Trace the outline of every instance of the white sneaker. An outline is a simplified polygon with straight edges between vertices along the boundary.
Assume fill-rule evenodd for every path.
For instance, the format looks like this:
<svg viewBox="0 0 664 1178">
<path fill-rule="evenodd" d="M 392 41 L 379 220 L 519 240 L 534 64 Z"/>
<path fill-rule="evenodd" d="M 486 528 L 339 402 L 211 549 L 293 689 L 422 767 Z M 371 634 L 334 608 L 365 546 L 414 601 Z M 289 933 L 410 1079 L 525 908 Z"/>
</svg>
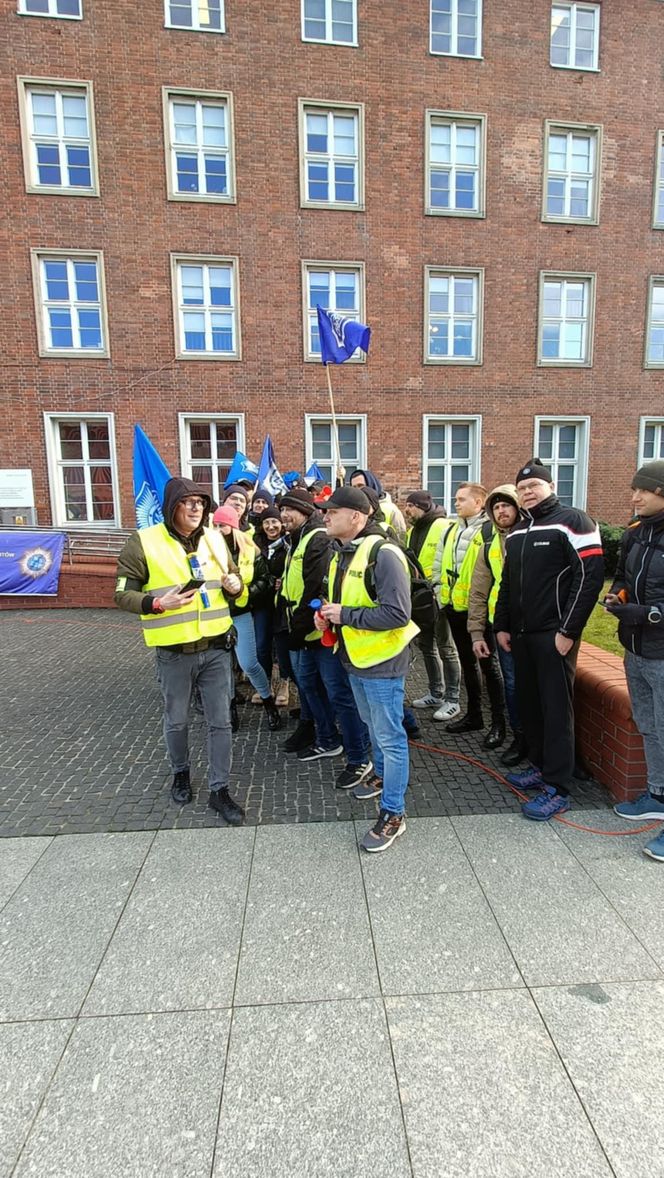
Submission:
<svg viewBox="0 0 664 1178">
<path fill-rule="evenodd" d="M 422 697 L 413 701 L 412 702 L 412 707 L 419 709 L 424 709 L 430 707 L 434 707 L 439 708 L 443 703 L 442 697 L 437 697 L 429 693 Z"/>
<path fill-rule="evenodd" d="M 461 710 L 458 703 L 450 702 L 444 702 L 433 715 L 433 719 L 437 721 L 449 721 L 460 715 Z"/>
</svg>

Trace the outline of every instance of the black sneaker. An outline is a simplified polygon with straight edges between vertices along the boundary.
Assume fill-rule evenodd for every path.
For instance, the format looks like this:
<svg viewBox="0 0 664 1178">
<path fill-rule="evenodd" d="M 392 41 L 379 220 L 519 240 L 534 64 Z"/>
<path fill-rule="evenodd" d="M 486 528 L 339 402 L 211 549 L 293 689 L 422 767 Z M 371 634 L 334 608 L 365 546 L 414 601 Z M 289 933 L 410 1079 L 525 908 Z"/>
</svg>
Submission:
<svg viewBox="0 0 664 1178">
<path fill-rule="evenodd" d="M 190 781 L 190 770 L 184 770 L 175 773 L 171 789 L 171 795 L 174 802 L 179 805 L 185 805 L 191 803 L 192 799 L 192 791 Z"/>
<path fill-rule="evenodd" d="M 297 755 L 299 760 L 304 761 L 312 761 L 318 759 L 335 757 L 340 755 L 344 752 L 342 744 L 339 744 L 327 749 L 320 746 L 312 745 L 299 751 Z"/>
<path fill-rule="evenodd" d="M 215 791 L 211 791 L 209 795 L 208 805 L 222 816 L 227 823 L 231 825 L 240 825 L 244 822 L 245 816 L 245 810 L 231 797 L 227 788 L 223 788 Z"/>
<path fill-rule="evenodd" d="M 286 752 L 297 752 L 302 749 L 310 747 L 315 739 L 315 726 L 313 721 L 304 720 L 300 722 L 292 734 L 281 744 L 281 748 Z"/>
<path fill-rule="evenodd" d="M 347 790 L 351 789 L 362 782 L 371 772 L 373 768 L 373 763 L 369 761 L 358 765 L 348 765 L 338 776 L 335 783 L 336 789 Z"/>
</svg>

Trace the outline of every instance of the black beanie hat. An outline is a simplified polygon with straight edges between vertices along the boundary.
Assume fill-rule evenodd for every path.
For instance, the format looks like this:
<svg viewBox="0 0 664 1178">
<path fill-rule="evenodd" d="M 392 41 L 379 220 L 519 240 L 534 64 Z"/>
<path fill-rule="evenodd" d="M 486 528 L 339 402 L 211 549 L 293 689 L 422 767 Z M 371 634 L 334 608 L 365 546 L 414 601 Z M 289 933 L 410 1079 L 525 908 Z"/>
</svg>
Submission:
<svg viewBox="0 0 664 1178">
<path fill-rule="evenodd" d="M 240 493 L 244 498 L 248 504 L 250 499 L 246 486 L 239 483 L 235 483 L 224 489 L 222 500 L 224 503 L 232 493 Z"/>
<path fill-rule="evenodd" d="M 654 460 L 643 465 L 636 471 L 631 484 L 632 489 L 644 489 L 652 492 L 660 496 L 664 497 L 664 460 Z"/>
<path fill-rule="evenodd" d="M 281 518 L 280 511 L 275 507 L 268 507 L 257 515 L 258 524 L 262 524 L 265 519 L 275 519 L 281 522 Z"/>
<path fill-rule="evenodd" d="M 549 483 L 553 482 L 552 473 L 542 462 L 538 457 L 533 457 L 520 469 L 516 476 L 515 483 L 518 487 L 519 482 L 528 478 L 538 479 Z"/>
<path fill-rule="evenodd" d="M 411 503 L 426 512 L 432 511 L 434 505 L 432 496 L 427 490 L 416 490 L 409 493 L 406 499 L 406 503 Z"/>
<path fill-rule="evenodd" d="M 283 495 L 280 501 L 280 508 L 287 507 L 299 512 L 308 518 L 317 510 L 312 496 L 307 490 L 299 488 L 294 488 Z"/>
</svg>

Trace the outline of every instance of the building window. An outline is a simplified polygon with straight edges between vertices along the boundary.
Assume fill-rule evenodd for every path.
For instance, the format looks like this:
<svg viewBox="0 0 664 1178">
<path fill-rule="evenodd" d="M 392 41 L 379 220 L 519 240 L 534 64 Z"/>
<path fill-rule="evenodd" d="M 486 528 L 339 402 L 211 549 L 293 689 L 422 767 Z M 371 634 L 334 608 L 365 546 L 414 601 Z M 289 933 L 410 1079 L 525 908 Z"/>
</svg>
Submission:
<svg viewBox="0 0 664 1178">
<path fill-rule="evenodd" d="M 333 489 L 336 484 L 336 471 L 338 457 L 348 476 L 355 468 L 365 469 L 367 464 L 367 428 L 366 416 L 336 415 L 339 452 L 337 456 L 335 435 L 331 416 L 305 415 L 305 460 L 307 469 L 315 462 L 322 471 L 325 480 Z"/>
<path fill-rule="evenodd" d="M 349 264 L 344 263 L 308 261 L 303 263 L 305 360 L 320 360 L 321 351 L 316 309 L 318 305 L 327 310 L 335 311 L 353 320 L 366 322 L 364 307 L 364 266 L 360 263 Z M 357 349 L 350 362 L 362 363 L 365 359 L 364 353 Z"/>
<path fill-rule="evenodd" d="M 485 211 L 484 190 L 485 117 L 481 115 L 450 114 L 445 112 L 427 111 L 426 116 L 426 210 L 427 214 L 482 217 Z"/>
<path fill-rule="evenodd" d="M 40 355 L 77 356 L 108 356 L 108 351 L 102 254 L 60 250 L 44 253 L 32 252 L 39 333 Z"/>
<path fill-rule="evenodd" d="M 326 207 L 357 210 L 363 208 L 363 107 L 313 104 L 300 99 L 301 175 L 301 204 L 310 207 Z"/>
<path fill-rule="evenodd" d="M 428 266 L 425 270 L 425 340 L 424 363 L 471 364 L 480 364 L 482 360 L 482 326 L 483 270 L 450 269 Z"/>
<path fill-rule="evenodd" d="M 459 485 L 464 482 L 478 482 L 480 478 L 480 445 L 481 417 L 477 415 L 466 417 L 442 417 L 426 415 L 423 421 L 423 445 L 424 485 L 438 504 L 444 506 L 450 515 L 454 515 L 454 498 Z"/>
<path fill-rule="evenodd" d="M 590 366 L 592 361 L 593 316 L 594 310 L 594 275 L 576 275 L 540 274 L 540 319 L 538 361 L 540 365 L 579 366 Z"/>
<path fill-rule="evenodd" d="M 657 138 L 656 166 L 655 177 L 654 205 L 653 216 L 653 228 L 664 229 L 664 131 L 658 131 Z"/>
<path fill-rule="evenodd" d="M 664 367 L 664 275 L 650 278 L 649 286 L 645 366 L 649 368 L 659 368 Z"/>
<path fill-rule="evenodd" d="M 220 502 L 224 483 L 237 450 L 244 450 L 244 419 L 242 415 L 224 416 L 212 416 L 201 414 L 179 414 L 180 449 L 183 471 L 209 494 L 216 502 Z"/>
<path fill-rule="evenodd" d="M 82 19 L 82 0 L 19 0 L 18 10 L 19 14 L 61 18 L 66 19 Z"/>
<path fill-rule="evenodd" d="M 551 20 L 550 65 L 555 66 L 583 70 L 598 70 L 598 60 L 600 7 L 596 4 L 565 3 L 552 5 Z"/>
<path fill-rule="evenodd" d="M 430 17 L 430 52 L 434 54 L 474 57 L 481 57 L 481 33 L 482 5 L 481 0 L 431 0 Z"/>
<path fill-rule="evenodd" d="M 645 463 L 664 459 L 664 418 L 647 419 L 642 417 L 640 421 L 640 430 L 638 460 L 639 467 Z"/>
<path fill-rule="evenodd" d="M 557 495 L 563 505 L 586 509 L 588 452 L 590 419 L 586 417 L 568 419 L 535 417 L 534 451 L 551 471 Z"/>
<path fill-rule="evenodd" d="M 545 184 L 543 219 L 559 221 L 597 223 L 598 217 L 600 161 L 601 157 L 601 128 L 551 124 L 547 122 L 545 126 L 545 146 L 544 155 L 547 162 Z"/>
<path fill-rule="evenodd" d="M 333 44 L 357 45 L 357 7 L 356 0 L 302 0 L 302 40 Z"/>
<path fill-rule="evenodd" d="M 233 154 L 233 134 L 232 99 L 230 93 L 195 95 L 187 91 L 164 91 L 168 187 L 169 199 L 235 202 Z"/>
<path fill-rule="evenodd" d="M 189 29 L 197 31 L 224 32 L 224 0 L 165 0 L 165 21 L 166 27 L 181 29 Z"/>
<path fill-rule="evenodd" d="M 237 258 L 193 258 L 173 257 L 174 287 L 176 306 L 176 349 L 179 358 L 230 359 L 241 359 L 239 329 L 237 267 Z"/>
<path fill-rule="evenodd" d="M 113 415 L 92 413 L 81 416 L 73 414 L 45 414 L 47 451 L 54 526 L 83 525 L 120 526 L 117 496 L 117 478 Z"/>
<path fill-rule="evenodd" d="M 92 91 L 92 83 L 38 80 L 18 78 L 19 105 L 23 142 L 24 168 L 27 191 L 89 196 L 98 195 Z"/>
</svg>

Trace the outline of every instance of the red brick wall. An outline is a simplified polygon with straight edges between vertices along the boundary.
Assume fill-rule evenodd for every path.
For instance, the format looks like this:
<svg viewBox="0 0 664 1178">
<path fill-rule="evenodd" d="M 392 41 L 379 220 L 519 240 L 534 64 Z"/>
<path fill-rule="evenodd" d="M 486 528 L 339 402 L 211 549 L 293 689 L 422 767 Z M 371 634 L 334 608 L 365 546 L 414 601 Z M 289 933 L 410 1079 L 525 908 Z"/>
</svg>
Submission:
<svg viewBox="0 0 664 1178">
<path fill-rule="evenodd" d="M 114 410 L 124 523 L 131 521 L 131 435 L 134 422 L 141 421 L 172 469 L 179 469 L 177 411 L 246 412 L 247 449 L 256 457 L 269 427 L 281 469 L 303 466 L 303 413 L 328 411 L 322 366 L 302 362 L 301 258 L 365 261 L 367 318 L 374 330 L 370 363 L 334 371 L 338 412 L 367 412 L 369 462 L 391 486 L 411 487 L 422 482 L 422 413 L 482 413 L 482 479 L 490 486 L 511 477 L 532 450 L 534 414 L 591 415 L 590 510 L 616 523 L 628 517 L 627 486 L 636 462 L 639 415 L 662 413 L 662 373 L 642 369 L 648 275 L 662 273 L 662 233 L 650 229 L 656 131 L 664 122 L 661 47 L 664 36 L 664 5 L 645 0 L 603 2 L 599 74 L 553 69 L 548 64 L 550 0 L 510 0 L 484 6 L 483 61 L 429 56 L 427 3 L 360 0 L 359 48 L 307 45 L 300 40 L 300 4 L 226 2 L 227 35 L 165 30 L 162 3 L 85 0 L 83 22 L 19 17 L 15 0 L 2 0 L 0 31 L 5 53 L 0 187 L 5 314 L 0 321 L 0 354 L 9 361 L 0 392 L 3 419 L 0 466 L 32 466 L 40 521 L 50 521 L 42 412 Z M 16 75 L 94 80 L 101 199 L 25 194 L 19 129 Z M 166 201 L 161 89 L 165 85 L 233 91 L 235 107 L 238 204 L 223 206 Z M 29 253 L 35 247 L 101 248 L 105 253 L 111 360 L 38 360 Z M 240 256 L 243 358 L 240 363 L 173 361 L 169 251 Z M 362 102 L 366 105 L 366 211 L 360 213 L 299 208 L 297 97 Z M 483 220 L 423 216 L 423 148 L 425 107 L 488 114 L 487 218 Z M 564 226 L 540 222 L 543 119 L 604 125 L 600 226 Z M 485 266 L 484 364 L 476 368 L 422 365 L 424 264 Z M 535 366 L 538 274 L 541 269 L 597 272 L 594 368 L 543 370 Z"/>
<path fill-rule="evenodd" d="M 642 739 L 634 723 L 622 659 L 588 643 L 582 642 L 579 654 L 575 688 L 576 746 L 596 778 L 606 786 L 616 801 L 630 800 L 642 793 L 647 783 L 647 775 Z"/>
</svg>

